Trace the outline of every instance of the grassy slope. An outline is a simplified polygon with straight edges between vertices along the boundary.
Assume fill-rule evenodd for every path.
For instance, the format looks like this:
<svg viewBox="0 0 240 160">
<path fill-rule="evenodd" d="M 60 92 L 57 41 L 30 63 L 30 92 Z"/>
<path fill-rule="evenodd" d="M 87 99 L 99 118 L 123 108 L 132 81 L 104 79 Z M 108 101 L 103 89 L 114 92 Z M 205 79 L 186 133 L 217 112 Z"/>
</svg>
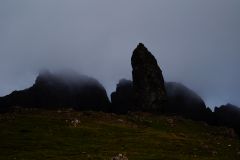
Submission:
<svg viewBox="0 0 240 160">
<path fill-rule="evenodd" d="M 142 113 L 122 116 L 111 114 L 87 112 L 82 113 L 71 111 L 58 112 L 56 111 L 25 111 L 21 113 L 15 113 L 0 115 L 0 160 L 14 159 L 21 160 L 67 160 L 104 159 L 108 160 L 113 156 L 119 153 L 125 153 L 130 160 L 179 160 L 181 159 L 186 160 L 191 159 L 200 160 L 215 160 L 228 159 L 235 160 L 240 159 L 240 141 L 237 139 L 232 139 L 225 133 L 226 129 L 209 126 L 201 122 L 195 122 L 175 117 L 167 117 L 161 116 L 159 117 Z M 71 119 L 78 119 L 82 122 L 76 127 L 70 124 Z"/>
</svg>

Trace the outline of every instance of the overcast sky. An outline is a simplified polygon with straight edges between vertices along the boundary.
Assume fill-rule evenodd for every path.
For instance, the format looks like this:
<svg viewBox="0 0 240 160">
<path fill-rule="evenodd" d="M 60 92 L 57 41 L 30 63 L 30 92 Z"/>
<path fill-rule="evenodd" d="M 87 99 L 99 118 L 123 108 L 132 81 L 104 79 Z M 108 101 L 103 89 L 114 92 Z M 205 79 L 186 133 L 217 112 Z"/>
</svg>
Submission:
<svg viewBox="0 0 240 160">
<path fill-rule="evenodd" d="M 199 93 L 210 107 L 230 102 L 240 106 L 240 0 L 120 0 L 5 0 L 0 0 L 0 96 L 8 94 L 12 91 L 26 88 L 32 85 L 40 69 L 60 69 L 69 68 L 96 78 L 104 85 L 109 93 L 114 90 L 117 82 L 122 78 L 131 79 L 131 69 L 130 60 L 133 50 L 140 41 L 155 55 L 162 70 L 166 81 L 175 81 L 180 82 Z"/>
</svg>

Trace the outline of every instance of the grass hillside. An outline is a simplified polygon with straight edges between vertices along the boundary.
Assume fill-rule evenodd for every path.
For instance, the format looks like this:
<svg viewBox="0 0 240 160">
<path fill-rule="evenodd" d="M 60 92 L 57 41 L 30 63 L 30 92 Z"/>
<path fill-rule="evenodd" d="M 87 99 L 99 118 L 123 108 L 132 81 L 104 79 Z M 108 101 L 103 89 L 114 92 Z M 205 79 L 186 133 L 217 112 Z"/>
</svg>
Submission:
<svg viewBox="0 0 240 160">
<path fill-rule="evenodd" d="M 0 159 L 3 160 L 93 160 L 108 160 L 112 157 L 120 153 L 125 154 L 129 160 L 188 160 L 192 159 L 197 160 L 240 160 L 240 142 L 237 137 L 234 137 L 232 130 L 221 127 L 216 127 L 210 126 L 202 122 L 196 122 L 178 117 L 157 116 L 145 113 L 136 113 L 125 115 L 119 115 L 95 112 L 55 111 L 31 110 L 25 110 L 0 115 Z"/>
</svg>

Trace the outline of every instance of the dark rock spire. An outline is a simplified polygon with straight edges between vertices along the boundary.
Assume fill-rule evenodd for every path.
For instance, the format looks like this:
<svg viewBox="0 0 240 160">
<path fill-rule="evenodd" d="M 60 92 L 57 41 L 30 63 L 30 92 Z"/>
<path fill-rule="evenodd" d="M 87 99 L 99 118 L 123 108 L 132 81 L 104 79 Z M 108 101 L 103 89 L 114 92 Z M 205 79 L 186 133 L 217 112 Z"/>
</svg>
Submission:
<svg viewBox="0 0 240 160">
<path fill-rule="evenodd" d="M 164 110 L 164 105 L 167 96 L 164 84 L 164 80 L 161 69 L 158 65 L 157 61 L 155 58 L 141 42 L 134 51 L 131 60 L 133 70 L 132 71 L 133 80 L 134 98 L 135 103 L 136 107 L 140 108 L 144 111 L 156 111 L 163 112 Z"/>
</svg>

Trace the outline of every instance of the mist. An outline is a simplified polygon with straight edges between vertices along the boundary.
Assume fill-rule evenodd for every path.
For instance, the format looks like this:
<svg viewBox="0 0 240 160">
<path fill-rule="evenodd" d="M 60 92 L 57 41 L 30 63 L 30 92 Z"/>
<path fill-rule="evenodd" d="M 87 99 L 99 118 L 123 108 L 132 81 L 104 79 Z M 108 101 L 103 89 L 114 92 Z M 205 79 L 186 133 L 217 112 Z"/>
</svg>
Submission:
<svg viewBox="0 0 240 160">
<path fill-rule="evenodd" d="M 31 0 L 1 0 L 0 6 L 0 97 L 8 94 L 14 90 L 24 89 L 32 85 L 39 71 L 43 69 L 55 70 L 70 69 L 97 79 L 103 84 L 109 94 L 115 90 L 117 82 L 122 78 L 131 79 L 131 67 L 130 60 L 132 52 L 139 42 L 143 42 L 157 59 L 166 81 L 174 81 L 182 83 L 198 93 L 210 107 L 218 106 L 229 102 L 240 106 L 240 71 L 240 17 L 240 0 L 234 0 L 165 0 L 151 0 L 147 1 L 139 0 L 124 0 L 120 1 L 108 0 L 73 0 L 69 1 L 61 0 L 43 0 L 39 1 Z"/>
</svg>

